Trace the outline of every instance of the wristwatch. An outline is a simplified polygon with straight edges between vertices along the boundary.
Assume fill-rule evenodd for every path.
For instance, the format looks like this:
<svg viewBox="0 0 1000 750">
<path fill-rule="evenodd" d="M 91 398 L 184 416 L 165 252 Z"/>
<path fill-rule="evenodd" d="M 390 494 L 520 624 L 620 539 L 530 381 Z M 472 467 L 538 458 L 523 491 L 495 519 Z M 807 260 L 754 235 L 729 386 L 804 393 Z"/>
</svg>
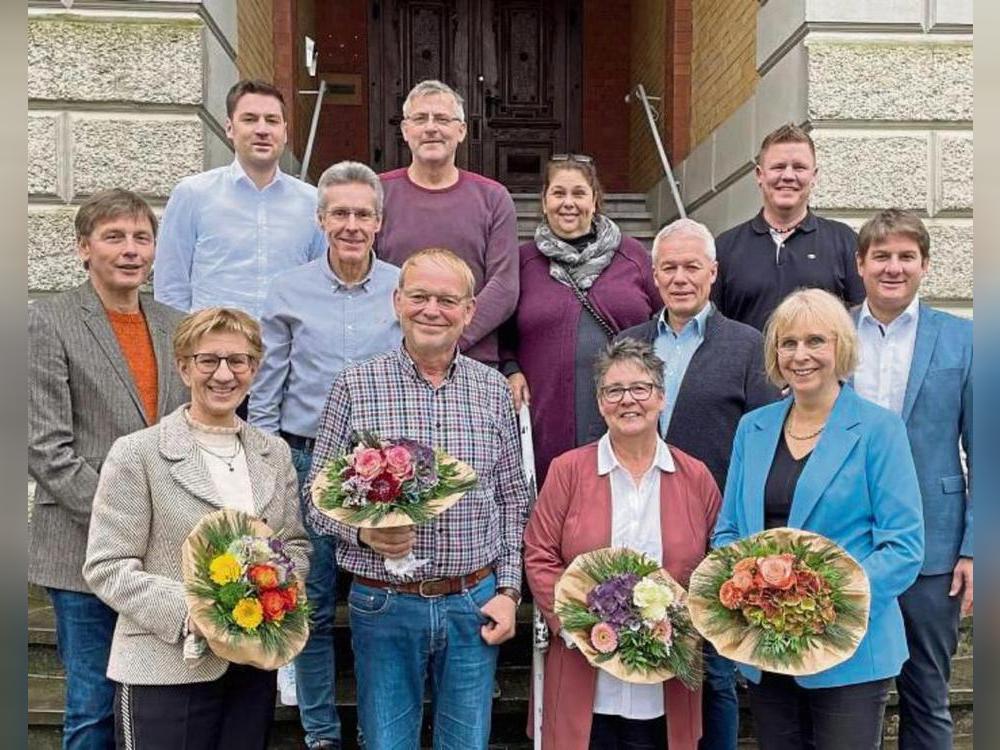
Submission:
<svg viewBox="0 0 1000 750">
<path fill-rule="evenodd" d="M 496 590 L 498 594 L 502 594 L 512 599 L 516 606 L 520 605 L 522 597 L 519 591 L 512 587 L 500 587 Z"/>
</svg>

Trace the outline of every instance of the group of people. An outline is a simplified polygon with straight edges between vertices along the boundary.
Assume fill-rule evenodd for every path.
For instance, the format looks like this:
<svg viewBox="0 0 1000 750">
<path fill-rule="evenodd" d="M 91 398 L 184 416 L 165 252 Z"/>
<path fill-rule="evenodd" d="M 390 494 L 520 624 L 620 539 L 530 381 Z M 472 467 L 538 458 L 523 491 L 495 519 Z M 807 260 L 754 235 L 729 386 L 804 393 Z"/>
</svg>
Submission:
<svg viewBox="0 0 1000 750">
<path fill-rule="evenodd" d="M 63 741 L 65 748 L 265 748 L 276 698 L 276 674 L 191 651 L 198 630 L 185 607 L 179 548 L 199 519 L 220 507 L 243 510 L 282 530 L 313 609 L 309 639 L 295 662 L 297 700 L 307 748 L 340 748 L 344 742 L 335 703 L 334 608 L 338 571 L 352 575 L 348 603 L 357 692 L 358 742 L 371 749 L 418 748 L 428 684 L 435 748 L 487 748 L 499 645 L 513 636 L 525 579 L 553 635 L 547 656 L 542 729 L 544 748 L 736 748 L 738 731 L 737 668 L 746 680 L 761 748 L 878 747 L 891 679 L 900 691 L 901 748 L 951 747 L 947 681 L 961 613 L 972 612 L 973 592 L 971 475 L 972 323 L 922 305 L 917 295 L 931 255 L 928 233 L 918 216 L 889 208 L 859 231 L 815 215 L 807 204 L 818 171 L 812 141 L 798 126 L 786 125 L 765 137 L 755 167 L 763 205 L 756 217 L 716 237 L 696 221 L 681 219 L 659 230 L 650 253 L 602 212 L 602 191 L 593 159 L 581 154 L 553 155 L 545 167 L 535 239 L 517 248 L 515 204 L 504 186 L 455 165 L 466 130 L 462 96 L 440 81 L 421 81 L 404 101 L 401 128 L 413 158 L 409 167 L 379 175 L 358 161 L 333 164 L 312 188 L 278 169 L 287 136 L 283 95 L 265 82 L 241 81 L 228 93 L 226 131 L 236 153 L 233 164 L 183 179 L 172 192 L 161 222 L 138 194 L 115 188 L 87 198 L 76 215 L 77 250 L 89 277 L 79 288 L 31 304 L 29 469 L 36 483 L 28 578 L 50 592 L 67 689 Z M 658 560 L 682 586 L 710 549 L 779 525 L 808 529 L 834 540 L 861 562 L 872 587 L 867 634 L 850 660 L 813 676 L 793 679 L 735 664 L 704 645 L 704 687 L 632 685 L 591 667 L 565 636 L 553 609 L 555 582 L 576 555 L 610 545 L 632 547 Z M 334 521 L 311 505 L 309 486 L 328 460 L 350 449 L 353 433 L 366 430 L 439 447 L 474 468 L 479 483 L 449 511 L 420 526 L 359 530 Z M 521 460 L 515 408 L 530 406 L 539 494 L 533 505 Z M 430 561 L 408 580 L 388 573 L 383 561 L 413 553 Z M 154 300 L 139 294 L 153 270 Z"/>
</svg>

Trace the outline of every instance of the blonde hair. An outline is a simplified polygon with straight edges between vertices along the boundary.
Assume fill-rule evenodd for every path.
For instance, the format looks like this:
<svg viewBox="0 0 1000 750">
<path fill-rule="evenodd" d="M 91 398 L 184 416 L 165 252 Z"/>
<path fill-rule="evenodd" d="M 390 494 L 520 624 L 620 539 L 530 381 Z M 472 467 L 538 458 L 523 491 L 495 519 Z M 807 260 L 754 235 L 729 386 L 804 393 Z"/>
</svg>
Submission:
<svg viewBox="0 0 1000 750">
<path fill-rule="evenodd" d="M 841 381 L 846 380 L 854 371 L 858 362 L 858 340 L 854 324 L 842 301 L 830 293 L 820 289 L 800 289 L 789 294 L 778 306 L 770 316 L 764 330 L 764 362 L 767 375 L 770 381 L 780 388 L 788 384 L 782 376 L 778 364 L 778 344 L 782 335 L 795 324 L 802 323 L 813 325 L 820 329 L 831 330 L 835 338 L 835 376 Z"/>
<path fill-rule="evenodd" d="M 425 261 L 433 263 L 446 268 L 457 274 L 465 285 L 467 290 L 466 296 L 470 298 L 474 297 L 475 287 L 475 280 L 471 269 L 467 263 L 450 250 L 439 247 L 429 247 L 416 252 L 403 263 L 398 281 L 398 288 L 403 289 L 408 271 L 416 264 Z"/>
<path fill-rule="evenodd" d="M 195 353 L 195 349 L 204 336 L 217 332 L 238 334 L 244 336 L 248 343 L 248 354 L 256 360 L 260 360 L 263 350 L 260 327 L 257 321 L 246 313 L 238 309 L 221 307 L 210 307 L 191 313 L 183 318 L 175 330 L 172 341 L 174 357 L 178 360 Z"/>
</svg>

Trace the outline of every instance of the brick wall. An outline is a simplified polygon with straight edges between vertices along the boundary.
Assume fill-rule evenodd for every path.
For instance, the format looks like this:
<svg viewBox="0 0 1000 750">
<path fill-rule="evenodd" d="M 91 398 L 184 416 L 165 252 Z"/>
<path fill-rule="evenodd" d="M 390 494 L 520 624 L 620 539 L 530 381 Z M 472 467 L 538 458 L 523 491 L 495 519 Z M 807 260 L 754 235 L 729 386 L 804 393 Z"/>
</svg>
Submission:
<svg viewBox="0 0 1000 750">
<path fill-rule="evenodd" d="M 691 103 L 691 144 L 696 146 L 754 94 L 758 77 L 756 70 L 756 16 L 759 5 L 758 0 L 692 0 L 692 38 L 691 85 L 696 94 Z"/>
<path fill-rule="evenodd" d="M 664 41 L 668 17 L 667 4 L 659 0 L 634 0 L 630 22 L 631 32 L 630 50 L 631 82 L 633 86 L 642 83 L 648 95 L 662 98 L 666 88 L 666 48 Z M 646 191 L 662 176 L 662 168 L 644 110 L 638 101 L 634 100 L 629 105 L 631 140 L 629 168 L 631 191 Z M 665 136 L 665 118 L 660 117 L 657 124 L 661 137 Z M 653 103 L 658 112 L 663 110 L 663 99 Z"/>
<path fill-rule="evenodd" d="M 252 78 L 272 82 L 274 77 L 274 57 L 275 47 L 273 37 L 273 0 L 241 0 L 237 5 L 237 28 L 238 34 L 237 65 L 241 78 Z"/>
</svg>

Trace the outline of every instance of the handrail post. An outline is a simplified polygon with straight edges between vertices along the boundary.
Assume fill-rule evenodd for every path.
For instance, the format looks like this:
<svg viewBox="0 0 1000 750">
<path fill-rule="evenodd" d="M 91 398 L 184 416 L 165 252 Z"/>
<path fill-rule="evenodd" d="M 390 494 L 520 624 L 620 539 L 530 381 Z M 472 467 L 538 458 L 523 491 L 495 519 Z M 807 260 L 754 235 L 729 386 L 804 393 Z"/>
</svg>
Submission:
<svg viewBox="0 0 1000 750">
<path fill-rule="evenodd" d="M 635 91 L 644 109 L 648 123 L 651 132 L 660 158 L 663 169 L 670 185 L 673 198 L 681 218 L 687 218 L 686 212 L 663 145 L 662 140 L 655 124 L 655 120 L 651 106 L 643 84 L 639 83 L 636 87 Z"/>
<path fill-rule="evenodd" d="M 321 107 L 323 99 L 327 86 L 327 82 L 321 78 L 320 82 L 306 146 L 300 171 L 300 179 L 306 182 L 308 175 L 308 170 L 316 135 Z"/>
</svg>

